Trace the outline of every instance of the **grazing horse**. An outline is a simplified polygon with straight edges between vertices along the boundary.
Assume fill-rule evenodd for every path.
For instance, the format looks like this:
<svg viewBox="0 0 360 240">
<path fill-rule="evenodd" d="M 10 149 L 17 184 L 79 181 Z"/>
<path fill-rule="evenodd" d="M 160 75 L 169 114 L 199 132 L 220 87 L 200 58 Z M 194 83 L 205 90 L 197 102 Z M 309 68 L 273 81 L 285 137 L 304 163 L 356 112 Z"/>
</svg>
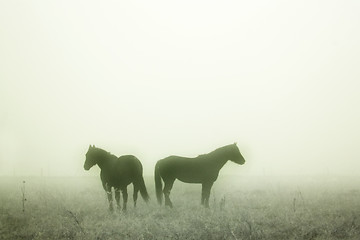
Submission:
<svg viewBox="0 0 360 240">
<path fill-rule="evenodd" d="M 119 158 L 102 149 L 90 145 L 88 151 L 86 154 L 86 159 L 84 165 L 84 170 L 89 170 L 93 166 L 97 164 L 101 170 L 100 176 L 104 190 L 106 191 L 109 203 L 109 208 L 111 212 L 113 210 L 112 186 L 115 191 L 115 197 L 118 209 L 120 209 L 120 191 L 122 192 L 123 198 L 123 210 L 126 211 L 128 197 L 127 186 L 131 183 L 133 183 L 134 190 L 133 194 L 134 206 L 135 208 L 139 189 L 144 201 L 148 202 L 149 198 L 142 174 L 143 174 L 143 170 L 141 162 L 135 156 L 131 155 L 120 156 Z"/>
<path fill-rule="evenodd" d="M 230 160 L 241 165 L 245 163 L 245 159 L 244 159 L 235 143 L 217 149 L 207 154 L 200 155 L 195 158 L 191 158 L 176 156 L 170 156 L 160 160 L 156 163 L 155 170 L 155 183 L 157 199 L 159 204 L 162 205 L 162 193 L 165 197 L 165 206 L 172 207 L 172 203 L 169 197 L 173 184 L 176 179 L 186 183 L 198 183 L 202 184 L 201 204 L 209 208 L 209 199 L 211 187 L 217 178 L 220 170 L 228 160 Z M 165 183 L 164 189 L 162 189 L 162 183 L 161 178 Z"/>
</svg>

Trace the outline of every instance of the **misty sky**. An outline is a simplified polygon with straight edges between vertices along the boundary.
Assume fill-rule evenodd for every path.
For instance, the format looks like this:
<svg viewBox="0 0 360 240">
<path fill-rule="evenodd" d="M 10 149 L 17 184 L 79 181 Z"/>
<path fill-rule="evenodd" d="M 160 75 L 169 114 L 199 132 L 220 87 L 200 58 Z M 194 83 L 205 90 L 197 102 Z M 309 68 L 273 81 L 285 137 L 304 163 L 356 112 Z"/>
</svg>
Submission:
<svg viewBox="0 0 360 240">
<path fill-rule="evenodd" d="M 89 144 L 94 144 L 117 155 L 134 154 L 143 162 L 145 174 L 151 174 L 156 161 L 172 154 L 192 156 L 208 152 L 236 141 L 247 162 L 244 166 L 228 163 L 223 172 L 242 175 L 284 174 L 359 175 L 360 163 L 360 107 L 360 4 L 359 0 L 339 1 L 328 0 L 282 1 L 94 1 L 25 1 L 0 1 L 0 175 L 53 175 L 98 174 L 99 168 L 86 173 L 82 167 Z"/>
</svg>

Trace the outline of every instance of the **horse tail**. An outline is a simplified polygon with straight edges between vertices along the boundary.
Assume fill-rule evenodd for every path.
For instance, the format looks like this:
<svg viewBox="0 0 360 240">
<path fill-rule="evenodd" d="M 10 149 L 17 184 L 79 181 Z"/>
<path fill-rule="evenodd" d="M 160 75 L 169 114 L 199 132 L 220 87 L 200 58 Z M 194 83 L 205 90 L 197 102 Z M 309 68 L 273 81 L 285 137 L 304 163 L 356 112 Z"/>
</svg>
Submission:
<svg viewBox="0 0 360 240">
<path fill-rule="evenodd" d="M 159 162 L 157 162 L 155 166 L 155 170 L 154 175 L 155 180 L 156 194 L 158 203 L 161 205 L 162 203 L 163 194 L 162 193 L 162 182 L 161 177 L 159 171 Z"/>
<path fill-rule="evenodd" d="M 143 176 L 141 176 L 138 182 L 139 186 L 138 184 L 140 192 L 140 193 L 145 202 L 148 202 L 150 198 L 146 188 Z"/>
</svg>

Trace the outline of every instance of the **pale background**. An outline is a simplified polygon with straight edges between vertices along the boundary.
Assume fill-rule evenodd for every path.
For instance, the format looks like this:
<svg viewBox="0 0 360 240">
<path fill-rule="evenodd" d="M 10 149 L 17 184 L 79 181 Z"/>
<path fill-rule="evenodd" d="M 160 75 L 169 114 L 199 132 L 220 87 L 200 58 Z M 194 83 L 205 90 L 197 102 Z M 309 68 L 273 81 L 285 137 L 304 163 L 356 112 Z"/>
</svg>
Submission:
<svg viewBox="0 0 360 240">
<path fill-rule="evenodd" d="M 98 167 L 86 173 L 82 167 L 89 144 L 94 144 L 117 155 L 134 154 L 143 162 L 145 174 L 151 175 L 156 161 L 171 154 L 192 156 L 208 152 L 236 141 L 247 162 L 244 166 L 228 163 L 222 173 L 245 175 L 319 175 L 324 176 L 359 175 L 360 111 L 360 4 L 359 0 L 250 1 L 30 1 L 0 0 L 0 175 L 87 175 L 98 174 Z"/>
</svg>

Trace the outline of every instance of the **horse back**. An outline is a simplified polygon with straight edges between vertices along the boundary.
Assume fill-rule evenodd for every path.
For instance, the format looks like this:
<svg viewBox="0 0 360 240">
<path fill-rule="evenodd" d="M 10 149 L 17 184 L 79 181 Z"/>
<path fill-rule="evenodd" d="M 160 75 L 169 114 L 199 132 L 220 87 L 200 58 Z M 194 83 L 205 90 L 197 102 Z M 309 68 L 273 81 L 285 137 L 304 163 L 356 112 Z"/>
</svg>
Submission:
<svg viewBox="0 0 360 240">
<path fill-rule="evenodd" d="M 143 169 L 142 170 L 142 165 L 139 159 L 132 155 L 122 155 L 124 156 L 120 156 L 115 162 L 115 166 L 113 167 L 117 170 L 115 171 L 126 173 L 126 172 L 134 174 L 142 173 Z"/>
<path fill-rule="evenodd" d="M 112 186 L 116 186 L 121 187 L 119 186 L 127 185 L 138 179 L 142 174 L 143 170 L 142 165 L 139 159 L 132 155 L 123 155 L 118 158 L 113 160 L 111 164 L 109 164 L 108 168 L 101 170 L 101 179 L 103 184 L 107 182 Z"/>
<path fill-rule="evenodd" d="M 158 168 L 159 168 L 160 174 L 163 178 L 176 178 L 183 182 L 194 183 L 200 183 L 205 181 L 211 179 L 211 181 L 216 181 L 218 174 L 218 170 L 209 165 L 205 158 L 190 158 L 178 156 L 169 156 L 169 157 L 159 160 L 157 164 Z"/>
</svg>

